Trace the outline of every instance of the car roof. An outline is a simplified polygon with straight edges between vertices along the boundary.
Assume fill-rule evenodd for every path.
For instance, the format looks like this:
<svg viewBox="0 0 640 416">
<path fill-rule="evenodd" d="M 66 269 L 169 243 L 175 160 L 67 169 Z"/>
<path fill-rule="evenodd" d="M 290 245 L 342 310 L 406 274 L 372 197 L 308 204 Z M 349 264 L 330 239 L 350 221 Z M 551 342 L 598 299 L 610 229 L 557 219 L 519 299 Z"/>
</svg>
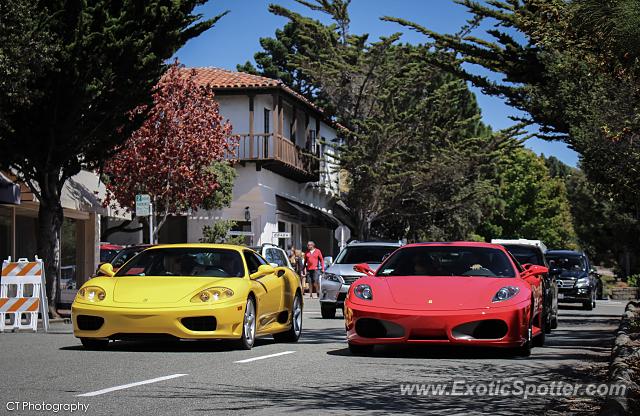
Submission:
<svg viewBox="0 0 640 416">
<path fill-rule="evenodd" d="M 378 241 L 355 241 L 350 243 L 349 243 L 347 247 L 364 246 L 377 246 L 394 247 L 398 247 L 402 246 L 402 244 L 398 242 Z"/>
<path fill-rule="evenodd" d="M 409 244 L 403 247 L 409 247 L 432 246 L 443 246 L 466 247 L 477 247 L 492 248 L 502 250 L 506 249 L 501 245 L 483 242 L 463 241 L 455 241 L 453 242 L 425 242 L 415 243 Z"/>
<path fill-rule="evenodd" d="M 582 256 L 585 254 L 583 252 L 571 250 L 549 250 L 544 254 L 548 255 L 550 254 L 563 255 Z"/>
<path fill-rule="evenodd" d="M 199 243 L 181 243 L 179 244 L 166 244 L 153 246 L 148 248 L 150 250 L 165 248 L 208 248 L 231 249 L 240 251 L 248 249 L 247 247 L 238 245 L 226 244 Z"/>
</svg>

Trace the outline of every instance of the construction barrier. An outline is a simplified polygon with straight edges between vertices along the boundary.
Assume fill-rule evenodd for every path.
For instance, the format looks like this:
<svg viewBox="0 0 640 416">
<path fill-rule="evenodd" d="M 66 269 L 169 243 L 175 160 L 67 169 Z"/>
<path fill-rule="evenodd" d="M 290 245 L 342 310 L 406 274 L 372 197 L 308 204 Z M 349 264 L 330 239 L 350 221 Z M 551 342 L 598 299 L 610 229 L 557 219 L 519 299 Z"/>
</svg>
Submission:
<svg viewBox="0 0 640 416">
<path fill-rule="evenodd" d="M 31 262 L 24 258 L 20 258 L 17 262 L 12 262 L 11 258 L 3 261 L 0 278 L 0 333 L 8 329 L 16 330 L 23 329 L 30 329 L 37 333 L 38 323 L 38 313 L 41 313 L 44 330 L 48 331 L 49 324 L 48 317 L 48 304 L 46 293 L 44 270 L 44 263 L 36 257 L 35 261 Z M 10 324 L 5 321 L 10 318 Z M 21 322 L 26 319 L 25 325 Z"/>
</svg>

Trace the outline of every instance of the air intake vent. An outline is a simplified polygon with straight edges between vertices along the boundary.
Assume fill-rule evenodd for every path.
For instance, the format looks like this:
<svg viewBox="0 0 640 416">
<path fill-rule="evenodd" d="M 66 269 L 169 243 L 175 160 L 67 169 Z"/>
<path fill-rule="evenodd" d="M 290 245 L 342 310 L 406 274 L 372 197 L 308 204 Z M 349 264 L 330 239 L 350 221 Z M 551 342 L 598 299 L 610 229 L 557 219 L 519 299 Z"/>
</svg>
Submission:
<svg viewBox="0 0 640 416">
<path fill-rule="evenodd" d="M 212 316 L 205 316 L 201 317 L 187 317 L 181 319 L 182 324 L 188 329 L 192 331 L 215 331 L 217 324 L 216 318 Z"/>
<path fill-rule="evenodd" d="M 80 330 L 87 331 L 94 331 L 100 329 L 104 323 L 104 319 L 101 317 L 85 315 L 78 315 L 76 319 L 77 325 Z"/>
</svg>

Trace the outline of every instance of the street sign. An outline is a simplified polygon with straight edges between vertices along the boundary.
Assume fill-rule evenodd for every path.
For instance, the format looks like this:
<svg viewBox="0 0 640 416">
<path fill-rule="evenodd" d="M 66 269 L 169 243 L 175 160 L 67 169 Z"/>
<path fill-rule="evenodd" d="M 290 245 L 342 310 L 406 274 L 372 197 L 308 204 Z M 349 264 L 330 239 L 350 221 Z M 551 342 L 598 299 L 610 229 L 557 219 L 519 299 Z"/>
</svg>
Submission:
<svg viewBox="0 0 640 416">
<path fill-rule="evenodd" d="M 342 249 L 345 245 L 346 247 L 346 242 L 350 239 L 351 235 L 350 229 L 346 226 L 345 225 L 341 225 L 335 230 L 334 235 L 340 246 Z"/>
<path fill-rule="evenodd" d="M 229 231 L 228 230 L 227 235 L 232 236 L 253 236 L 254 234 L 253 232 L 249 231 Z"/>
<path fill-rule="evenodd" d="M 277 239 L 284 239 L 291 238 L 291 233 L 289 232 L 273 232 L 272 234 L 272 238 Z"/>
<path fill-rule="evenodd" d="M 137 194 L 135 197 L 135 212 L 136 216 L 151 216 L 151 200 L 150 195 L 146 194 Z"/>
</svg>

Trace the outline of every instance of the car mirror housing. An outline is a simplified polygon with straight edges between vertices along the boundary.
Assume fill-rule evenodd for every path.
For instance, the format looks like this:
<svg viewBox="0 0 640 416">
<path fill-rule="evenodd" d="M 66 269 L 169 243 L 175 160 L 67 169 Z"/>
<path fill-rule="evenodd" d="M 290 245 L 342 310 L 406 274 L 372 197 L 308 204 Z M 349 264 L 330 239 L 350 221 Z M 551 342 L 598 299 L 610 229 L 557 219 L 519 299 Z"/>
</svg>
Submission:
<svg viewBox="0 0 640 416">
<path fill-rule="evenodd" d="M 544 274 L 545 274 L 549 273 L 549 269 L 547 267 L 538 265 L 528 264 L 522 265 L 525 270 L 525 274 L 524 272 L 525 277 L 533 276 L 538 277 Z"/>
<path fill-rule="evenodd" d="M 357 272 L 362 273 L 366 275 L 371 276 L 375 273 L 367 263 L 360 263 L 353 266 L 353 270 Z"/>
<path fill-rule="evenodd" d="M 254 279 L 260 278 L 269 274 L 273 274 L 275 272 L 275 268 L 271 265 L 270 264 L 266 264 L 264 265 L 260 265 L 258 269 L 255 273 L 251 274 L 249 278 Z"/>
<path fill-rule="evenodd" d="M 100 275 L 101 274 L 108 277 L 113 277 L 115 274 L 113 266 L 111 263 L 105 263 L 101 264 L 98 270 Z"/>
</svg>

